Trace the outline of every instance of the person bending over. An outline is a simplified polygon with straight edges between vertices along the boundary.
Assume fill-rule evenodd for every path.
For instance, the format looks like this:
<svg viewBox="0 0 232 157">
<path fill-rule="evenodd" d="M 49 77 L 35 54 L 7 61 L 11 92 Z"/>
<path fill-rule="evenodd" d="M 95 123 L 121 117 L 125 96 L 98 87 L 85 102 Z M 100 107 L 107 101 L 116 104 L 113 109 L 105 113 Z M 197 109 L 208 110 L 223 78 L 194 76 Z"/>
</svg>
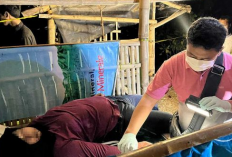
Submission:
<svg viewBox="0 0 232 157">
<path fill-rule="evenodd" d="M 40 116 L 34 120 L 26 127 L 18 129 L 6 128 L 0 140 L 0 157 L 13 157 L 17 156 L 30 157 L 86 157 L 84 156 L 93 157 L 102 157 L 121 154 L 121 153 L 117 147 L 98 143 L 99 142 L 103 142 L 111 140 L 119 140 L 123 134 L 133 112 L 134 108 L 141 99 L 141 95 L 135 95 L 129 96 L 110 96 L 106 97 L 102 96 L 98 96 L 82 99 L 74 100 L 60 106 L 55 107 L 46 112 L 44 115 Z M 163 133 L 168 132 L 169 120 L 173 115 L 159 111 L 152 111 L 148 119 L 144 125 L 145 129 L 157 133 Z M 139 143 L 141 147 L 150 143 Z"/>
</svg>

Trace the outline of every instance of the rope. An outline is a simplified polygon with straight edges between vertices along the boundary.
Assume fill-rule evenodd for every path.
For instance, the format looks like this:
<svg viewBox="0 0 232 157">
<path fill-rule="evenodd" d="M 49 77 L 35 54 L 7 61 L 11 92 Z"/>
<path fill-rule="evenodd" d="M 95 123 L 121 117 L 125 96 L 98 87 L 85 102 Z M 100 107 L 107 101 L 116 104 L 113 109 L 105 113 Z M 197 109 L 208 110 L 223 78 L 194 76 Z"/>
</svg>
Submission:
<svg viewBox="0 0 232 157">
<path fill-rule="evenodd" d="M 18 18 L 5 20 L 1 20 L 0 23 L 5 23 L 3 22 L 11 21 L 19 19 L 21 20 L 22 19 L 34 18 L 38 16 L 39 15 L 32 15 L 34 16 L 30 16 Z"/>
</svg>

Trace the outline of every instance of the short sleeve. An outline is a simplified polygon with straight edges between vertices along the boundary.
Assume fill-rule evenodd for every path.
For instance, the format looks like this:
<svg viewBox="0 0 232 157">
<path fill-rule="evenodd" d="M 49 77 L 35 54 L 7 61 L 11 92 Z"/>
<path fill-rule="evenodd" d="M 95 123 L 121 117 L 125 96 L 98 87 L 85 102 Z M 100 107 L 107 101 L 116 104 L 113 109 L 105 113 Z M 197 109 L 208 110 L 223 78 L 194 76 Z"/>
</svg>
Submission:
<svg viewBox="0 0 232 157">
<path fill-rule="evenodd" d="M 167 92 L 168 90 L 172 85 L 172 80 L 173 68 L 172 63 L 173 59 L 168 59 L 170 60 L 165 61 L 159 69 L 155 76 L 153 80 L 149 85 L 147 89 L 146 94 L 147 94 L 153 98 L 157 100 L 161 99 Z"/>
</svg>

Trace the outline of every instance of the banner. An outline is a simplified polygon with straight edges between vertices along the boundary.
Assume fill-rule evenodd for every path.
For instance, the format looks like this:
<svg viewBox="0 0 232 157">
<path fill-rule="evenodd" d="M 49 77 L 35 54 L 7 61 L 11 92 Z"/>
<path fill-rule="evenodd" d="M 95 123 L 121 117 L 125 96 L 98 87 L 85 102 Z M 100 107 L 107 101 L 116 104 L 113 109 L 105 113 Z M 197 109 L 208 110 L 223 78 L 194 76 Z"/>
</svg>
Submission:
<svg viewBox="0 0 232 157">
<path fill-rule="evenodd" d="M 107 95 L 111 95 L 113 91 L 114 87 L 117 66 L 119 43 L 117 42 L 111 42 L 109 43 L 100 43 L 82 44 L 70 45 L 48 46 L 28 47 L 10 48 L 0 49 L 0 122 L 41 115 L 51 108 L 62 104 L 68 101 L 76 99 L 88 97 L 100 93 Z"/>
<path fill-rule="evenodd" d="M 110 43 L 105 43 L 83 44 L 73 45 L 59 46 L 57 47 L 59 56 L 59 64 L 63 70 L 63 73 L 65 77 L 64 84 L 66 91 L 66 100 L 64 101 L 69 101 L 78 98 L 84 98 L 92 96 L 98 93 L 101 93 L 105 95 L 112 95 L 115 79 L 117 67 L 118 54 L 119 48 L 119 42 L 108 42 Z"/>
</svg>

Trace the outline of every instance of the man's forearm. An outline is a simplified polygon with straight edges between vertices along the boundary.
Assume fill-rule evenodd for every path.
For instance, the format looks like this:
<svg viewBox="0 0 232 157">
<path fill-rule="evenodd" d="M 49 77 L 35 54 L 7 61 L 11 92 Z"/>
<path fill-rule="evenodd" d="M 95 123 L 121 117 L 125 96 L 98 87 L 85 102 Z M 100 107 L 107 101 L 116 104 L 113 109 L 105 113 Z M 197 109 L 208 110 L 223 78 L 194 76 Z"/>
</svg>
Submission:
<svg viewBox="0 0 232 157">
<path fill-rule="evenodd" d="M 157 100 L 156 100 L 152 98 L 146 94 L 145 93 L 138 105 L 135 109 L 133 113 L 129 124 L 125 132 L 126 133 L 132 133 L 136 135 L 140 129 L 150 113 L 155 104 L 156 104 Z"/>
</svg>

